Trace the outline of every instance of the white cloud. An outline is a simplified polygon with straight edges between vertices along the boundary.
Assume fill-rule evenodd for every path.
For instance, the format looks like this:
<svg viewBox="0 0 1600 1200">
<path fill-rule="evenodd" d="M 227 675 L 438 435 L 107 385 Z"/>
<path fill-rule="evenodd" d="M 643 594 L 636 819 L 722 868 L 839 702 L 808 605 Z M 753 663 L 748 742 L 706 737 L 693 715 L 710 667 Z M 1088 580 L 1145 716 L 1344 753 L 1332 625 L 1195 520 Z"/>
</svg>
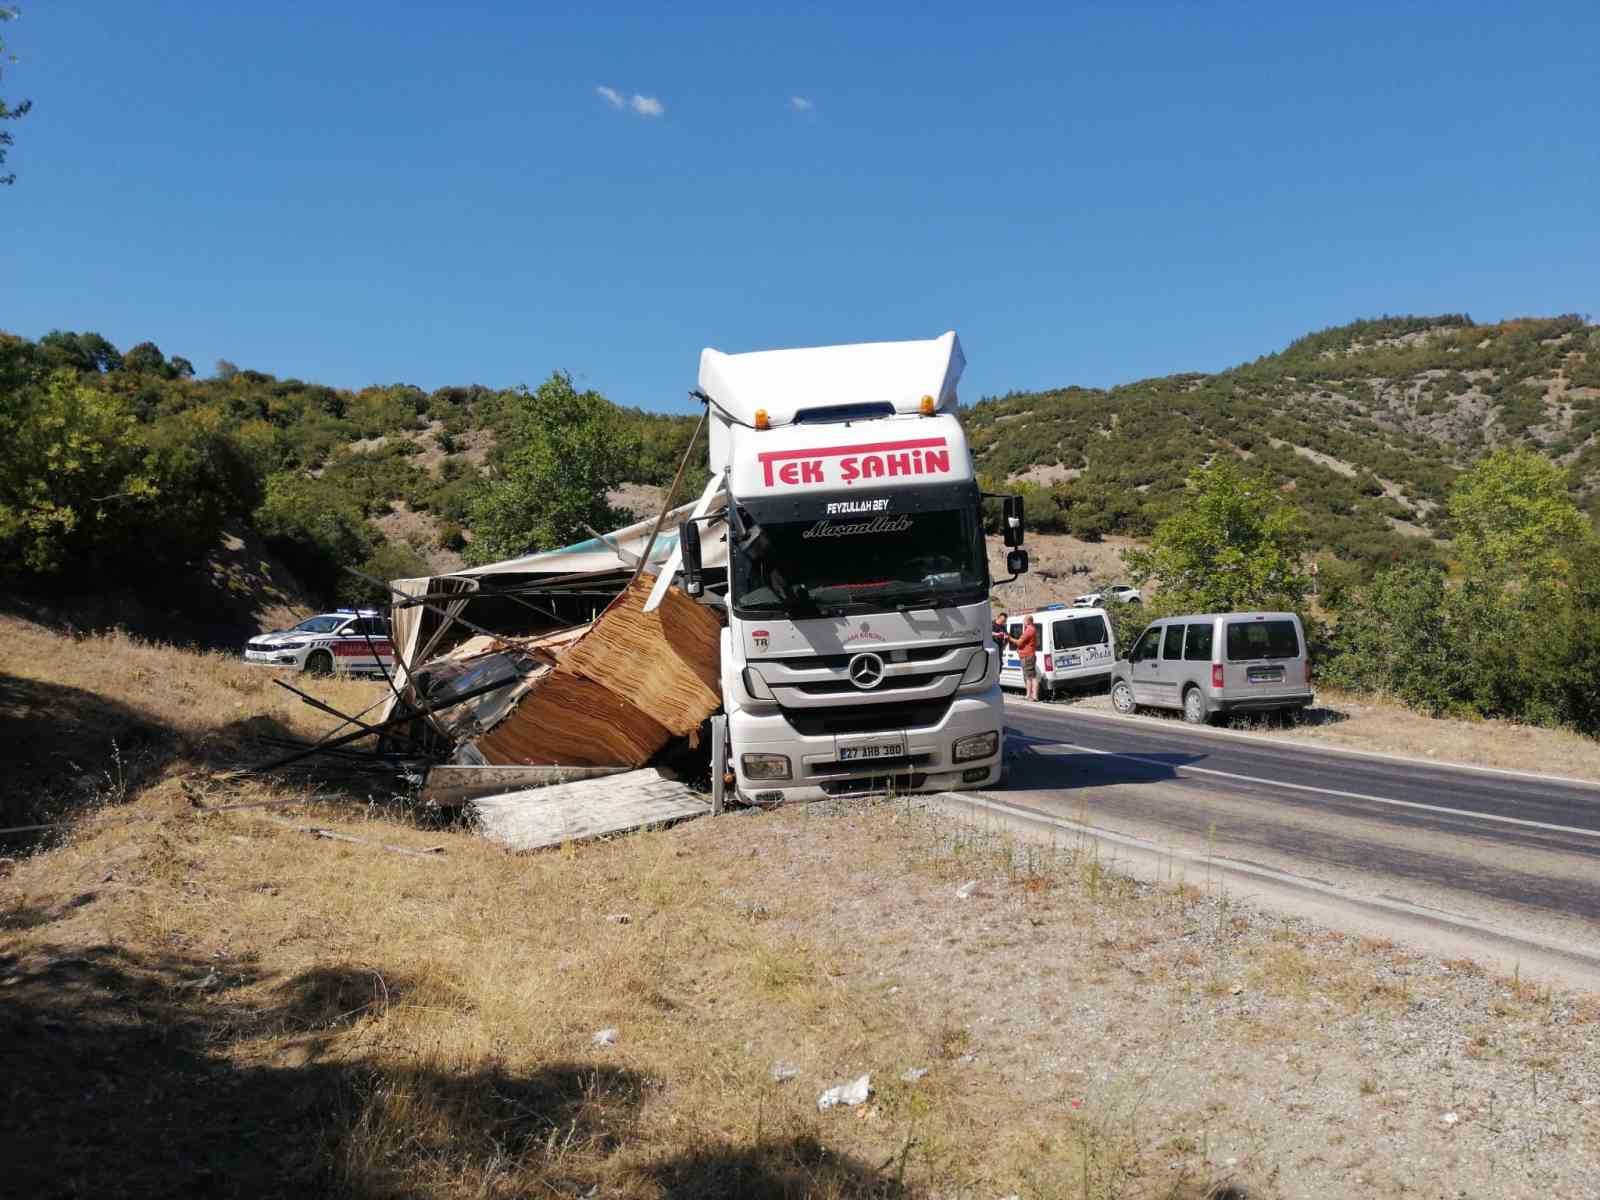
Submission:
<svg viewBox="0 0 1600 1200">
<path fill-rule="evenodd" d="M 633 111 L 640 115 L 650 117 L 658 117 L 664 115 L 664 107 L 658 98 L 638 94 L 634 94 L 630 101 Z"/>
<path fill-rule="evenodd" d="M 596 94 L 604 98 L 612 107 L 620 109 L 625 103 L 623 95 L 615 89 L 607 86 L 600 86 L 595 89 Z"/>
<path fill-rule="evenodd" d="M 814 109 L 814 103 L 809 99 L 805 97 L 796 95 L 790 98 L 790 104 L 795 111 L 806 112 Z"/>
</svg>

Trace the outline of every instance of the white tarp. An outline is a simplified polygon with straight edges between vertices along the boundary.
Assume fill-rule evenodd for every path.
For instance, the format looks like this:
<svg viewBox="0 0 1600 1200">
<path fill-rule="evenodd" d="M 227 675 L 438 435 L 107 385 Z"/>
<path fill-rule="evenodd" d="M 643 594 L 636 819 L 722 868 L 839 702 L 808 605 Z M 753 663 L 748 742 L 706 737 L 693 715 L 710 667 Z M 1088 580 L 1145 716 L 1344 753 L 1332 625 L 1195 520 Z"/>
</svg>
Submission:
<svg viewBox="0 0 1600 1200">
<path fill-rule="evenodd" d="M 657 519 L 652 516 L 621 529 L 562 548 L 540 552 L 455 572 L 452 578 L 468 578 L 499 574 L 564 575 L 632 571 L 643 554 Z M 696 502 L 692 501 L 669 511 L 652 548 L 646 570 L 655 573 L 677 550 L 679 523 L 690 515 Z M 702 557 L 705 568 L 726 567 L 726 543 L 719 527 L 703 531 Z M 720 498 L 712 507 L 721 507 Z"/>
</svg>

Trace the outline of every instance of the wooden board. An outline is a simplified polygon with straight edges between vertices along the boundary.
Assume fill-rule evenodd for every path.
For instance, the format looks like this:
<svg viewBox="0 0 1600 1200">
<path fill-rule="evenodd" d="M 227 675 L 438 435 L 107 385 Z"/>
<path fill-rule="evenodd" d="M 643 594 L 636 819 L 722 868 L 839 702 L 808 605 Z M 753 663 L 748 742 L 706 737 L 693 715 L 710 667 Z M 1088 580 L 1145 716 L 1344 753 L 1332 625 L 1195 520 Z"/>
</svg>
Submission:
<svg viewBox="0 0 1600 1200">
<path fill-rule="evenodd" d="M 709 814 L 711 805 L 694 790 L 650 767 L 621 774 L 471 800 L 468 805 L 485 837 L 511 850 L 527 851 Z"/>
</svg>

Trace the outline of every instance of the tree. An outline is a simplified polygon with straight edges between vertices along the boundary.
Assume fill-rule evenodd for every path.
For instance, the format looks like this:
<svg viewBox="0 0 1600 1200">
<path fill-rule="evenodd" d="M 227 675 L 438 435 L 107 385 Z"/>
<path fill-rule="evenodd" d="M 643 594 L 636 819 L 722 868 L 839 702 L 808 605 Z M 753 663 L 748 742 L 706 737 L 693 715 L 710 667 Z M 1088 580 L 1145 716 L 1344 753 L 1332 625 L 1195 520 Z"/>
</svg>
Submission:
<svg viewBox="0 0 1600 1200">
<path fill-rule="evenodd" d="M 147 469 L 135 416 L 123 399 L 83 382 L 70 371 L 57 371 L 44 385 L 0 393 L 0 444 L 7 448 L 0 458 L 0 560 L 38 574 L 55 573 L 74 561 L 83 561 L 97 544 L 116 544 L 118 530 L 126 531 L 161 493 Z"/>
<path fill-rule="evenodd" d="M 123 358 L 114 345 L 98 333 L 54 330 L 39 339 L 38 346 L 46 362 L 53 366 L 66 367 L 79 371 L 101 373 L 121 369 Z"/>
<path fill-rule="evenodd" d="M 144 342 L 131 347 L 123 356 L 122 369 L 129 372 L 159 375 L 166 374 L 167 360 L 157 345 L 151 342 Z"/>
<path fill-rule="evenodd" d="M 1504 583 L 1509 576 L 1531 579 L 1570 575 L 1574 550 L 1594 534 L 1589 523 L 1569 495 L 1565 472 L 1542 456 L 1525 449 L 1503 450 L 1481 460 L 1461 476 L 1449 497 L 1448 508 L 1456 533 L 1455 552 L 1468 578 Z"/>
<path fill-rule="evenodd" d="M 31 101 L 25 100 L 13 107 L 0 97 L 0 121 L 20 119 L 28 113 L 32 106 Z M 0 130 L 0 167 L 5 164 L 8 149 L 14 142 L 13 135 L 9 131 Z M 0 6 L 0 23 L 13 20 L 19 15 L 19 10 L 10 6 Z M 7 54 L 4 41 L 0 38 L 0 65 L 17 61 L 15 56 Z M 14 183 L 16 175 L 12 174 L 0 176 L 0 185 L 9 185 Z"/>
<path fill-rule="evenodd" d="M 1310 584 L 1300 565 L 1304 534 L 1300 518 L 1265 481 L 1245 475 L 1231 460 L 1223 459 L 1190 475 L 1186 495 L 1178 510 L 1155 528 L 1149 550 L 1124 551 L 1124 561 L 1138 582 L 1159 580 L 1162 608 L 1177 612 L 1212 612 L 1257 609 L 1296 609 L 1302 605 Z"/>
<path fill-rule="evenodd" d="M 474 538 L 468 549 L 472 562 L 481 563 L 567 544 L 586 537 L 585 524 L 604 531 L 618 522 L 620 516 L 607 501 L 607 492 L 622 482 L 638 454 L 637 438 L 611 403 L 594 391 L 577 392 L 568 374 L 557 372 L 534 392 L 521 389 L 507 400 L 506 428 L 496 475 L 472 506 L 471 519 Z"/>
</svg>

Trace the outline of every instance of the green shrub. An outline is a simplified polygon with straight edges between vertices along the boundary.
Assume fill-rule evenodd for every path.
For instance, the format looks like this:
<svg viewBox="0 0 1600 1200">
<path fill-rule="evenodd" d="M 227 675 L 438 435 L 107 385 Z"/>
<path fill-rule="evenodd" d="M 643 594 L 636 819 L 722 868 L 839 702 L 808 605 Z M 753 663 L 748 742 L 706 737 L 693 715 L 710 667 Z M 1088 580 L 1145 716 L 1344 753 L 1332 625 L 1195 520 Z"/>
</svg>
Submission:
<svg viewBox="0 0 1600 1200">
<path fill-rule="evenodd" d="M 347 574 L 342 568 L 366 562 L 374 551 L 377 540 L 360 507 L 337 488 L 293 473 L 279 473 L 266 480 L 264 499 L 254 515 L 255 524 L 273 550 L 280 555 L 302 583 L 327 602 L 341 593 Z"/>
</svg>

